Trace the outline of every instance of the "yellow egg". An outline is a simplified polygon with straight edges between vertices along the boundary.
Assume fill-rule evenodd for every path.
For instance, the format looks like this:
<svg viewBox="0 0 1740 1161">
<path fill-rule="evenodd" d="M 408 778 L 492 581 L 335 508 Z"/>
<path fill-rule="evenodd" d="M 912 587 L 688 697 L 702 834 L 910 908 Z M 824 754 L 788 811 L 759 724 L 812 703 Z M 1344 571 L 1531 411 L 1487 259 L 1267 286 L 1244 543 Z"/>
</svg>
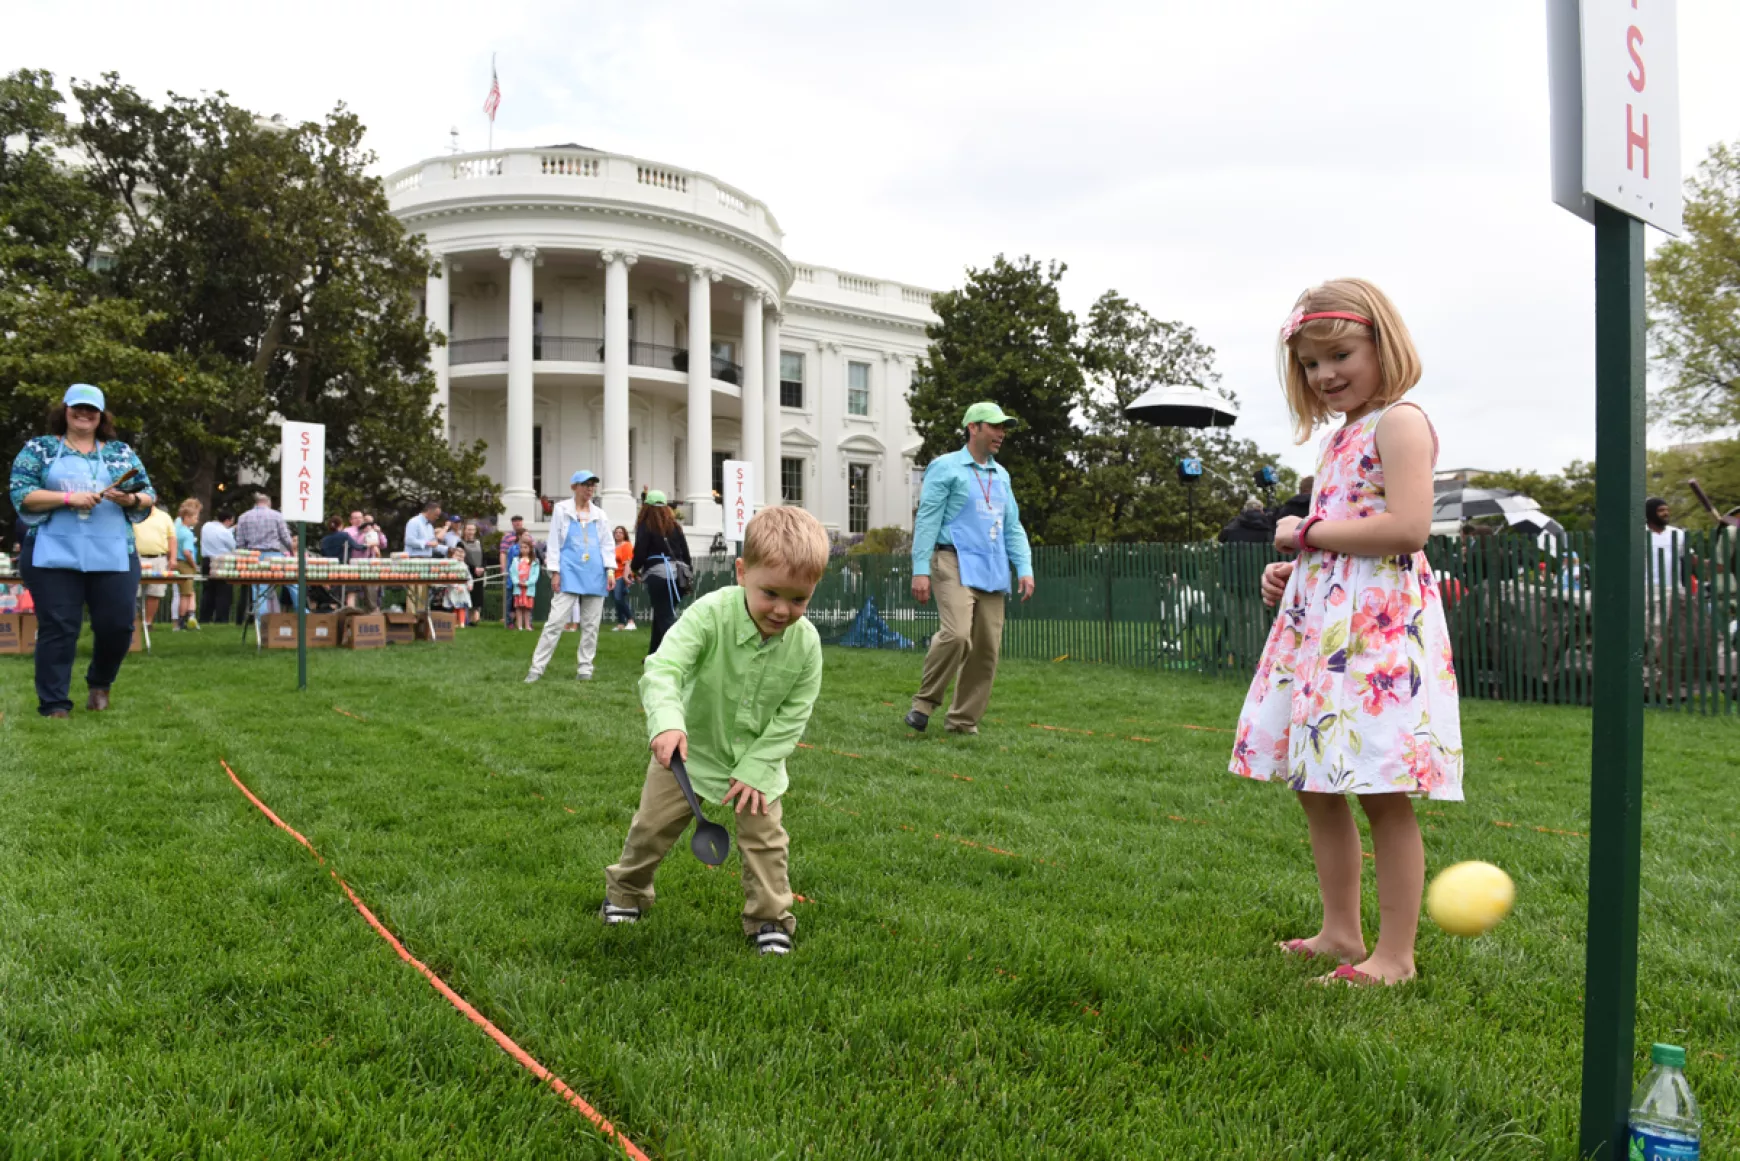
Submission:
<svg viewBox="0 0 1740 1161">
<path fill-rule="evenodd" d="M 1509 913 L 1515 898 L 1515 884 L 1503 870 L 1487 862 L 1471 861 L 1453 865 L 1440 873 L 1428 887 L 1425 909 L 1436 924 L 1450 934 L 1466 937 L 1480 936 L 1493 928 Z"/>
</svg>

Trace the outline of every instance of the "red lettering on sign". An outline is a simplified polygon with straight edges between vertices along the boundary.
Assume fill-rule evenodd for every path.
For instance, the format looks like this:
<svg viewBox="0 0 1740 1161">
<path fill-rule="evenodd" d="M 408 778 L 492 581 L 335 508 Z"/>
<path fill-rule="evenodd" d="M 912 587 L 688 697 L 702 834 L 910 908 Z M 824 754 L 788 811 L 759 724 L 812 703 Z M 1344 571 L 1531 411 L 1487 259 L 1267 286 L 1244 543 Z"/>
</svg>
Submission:
<svg viewBox="0 0 1740 1161">
<path fill-rule="evenodd" d="M 305 465 L 298 473 L 298 478 L 305 478 L 312 479 L 312 474 Z"/>
<path fill-rule="evenodd" d="M 1634 91 L 1642 93 L 1646 84 L 1646 70 L 1639 49 L 1645 39 L 1638 26 L 1632 25 L 1627 32 L 1628 53 L 1635 68 L 1634 72 L 1628 74 L 1628 80 Z"/>
<path fill-rule="evenodd" d="M 311 495 L 311 485 L 307 482 L 301 482 L 299 485 L 299 495 L 303 496 L 307 496 Z"/>
<path fill-rule="evenodd" d="M 1642 150 L 1642 176 L 1646 181 L 1650 175 L 1649 150 L 1649 117 L 1647 113 L 1643 114 L 1641 119 L 1642 127 L 1640 134 L 1634 126 L 1633 113 L 1633 106 L 1627 103 L 1627 167 L 1632 170 L 1636 170 L 1635 157 L 1637 149 Z"/>
<path fill-rule="evenodd" d="M 302 446 L 306 448 L 311 446 L 311 433 L 305 430 L 300 433 Z"/>
</svg>

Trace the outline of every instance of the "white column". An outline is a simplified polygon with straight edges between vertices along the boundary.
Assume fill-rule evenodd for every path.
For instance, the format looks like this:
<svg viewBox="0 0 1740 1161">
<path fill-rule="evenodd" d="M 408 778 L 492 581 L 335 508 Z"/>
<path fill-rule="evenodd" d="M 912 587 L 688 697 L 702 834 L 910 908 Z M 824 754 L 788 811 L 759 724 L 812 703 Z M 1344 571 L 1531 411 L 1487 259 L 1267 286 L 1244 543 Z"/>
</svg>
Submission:
<svg viewBox="0 0 1740 1161">
<path fill-rule="evenodd" d="M 629 268 L 637 262 L 637 254 L 608 250 L 600 253 L 605 265 L 605 336 L 604 379 L 602 493 L 599 501 L 616 522 L 631 522 L 635 511 L 635 501 L 629 478 Z"/>
<path fill-rule="evenodd" d="M 542 511 L 534 507 L 532 444 L 534 421 L 533 394 L 533 265 L 536 254 L 535 247 L 503 247 L 499 253 L 509 262 L 509 307 L 505 469 L 502 498 L 509 514 L 523 514 L 530 523 L 543 523 Z"/>
<path fill-rule="evenodd" d="M 435 269 L 427 279 L 425 299 L 426 318 L 431 327 L 445 339 L 450 338 L 448 331 L 450 315 L 449 266 L 444 255 L 436 255 Z M 431 345 L 429 362 L 435 378 L 435 403 L 441 412 L 436 427 L 444 438 L 450 437 L 451 431 L 449 352 L 444 342 L 439 345 Z"/>
<path fill-rule="evenodd" d="M 722 277 L 719 272 L 696 265 L 690 272 L 688 330 L 688 396 L 687 497 L 691 526 L 709 534 L 722 528 L 718 508 L 712 497 L 712 462 L 711 285 Z"/>
<path fill-rule="evenodd" d="M 767 505 L 781 504 L 781 482 L 782 420 L 780 400 L 780 315 L 777 309 L 769 309 L 764 313 L 763 334 L 765 403 L 763 409 L 765 428 L 763 443 L 766 464 L 764 493 Z"/>
<path fill-rule="evenodd" d="M 753 485 L 751 503 L 756 510 L 766 505 L 765 425 L 762 414 L 764 405 L 763 310 L 762 291 L 749 289 L 745 293 L 742 328 L 743 341 L 740 425 L 743 439 L 741 453 L 743 458 L 753 465 Z"/>
</svg>

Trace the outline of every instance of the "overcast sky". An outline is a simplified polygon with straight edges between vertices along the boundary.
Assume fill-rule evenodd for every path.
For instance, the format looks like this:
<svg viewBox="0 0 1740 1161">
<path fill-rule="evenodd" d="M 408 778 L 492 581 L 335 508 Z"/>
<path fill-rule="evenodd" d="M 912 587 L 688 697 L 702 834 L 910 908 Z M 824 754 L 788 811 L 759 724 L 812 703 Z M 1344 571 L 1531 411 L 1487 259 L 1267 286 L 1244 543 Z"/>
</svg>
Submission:
<svg viewBox="0 0 1740 1161">
<path fill-rule="evenodd" d="M 445 151 L 454 125 L 465 149 L 484 147 L 490 54 L 496 52 L 503 93 L 496 146 L 576 142 L 704 170 L 765 200 L 781 220 L 791 258 L 943 289 L 999 252 L 1067 261 L 1066 304 L 1081 313 L 1106 288 L 1199 329 L 1245 409 L 1237 431 L 1306 470 L 1314 452 L 1293 447 L 1274 370 L 1273 335 L 1301 288 L 1337 274 L 1368 276 L 1391 293 L 1417 339 L 1427 370 L 1418 397 L 1440 428 L 1444 465 L 1553 470 L 1593 454 L 1592 228 L 1551 203 L 1543 0 L 1465 6 L 1378 0 L 1316 3 L 1159 1 L 836 4 L 788 2 L 618 4 L 437 0 L 412 6 L 305 0 L 291 8 L 230 3 L 11 0 L 0 68 L 48 67 L 63 79 L 114 70 L 148 95 L 220 89 L 257 111 L 314 119 L 342 100 L 368 125 L 383 173 Z M 1740 2 L 1678 0 L 1682 159 L 1688 174 L 1715 141 L 1740 139 Z"/>
</svg>

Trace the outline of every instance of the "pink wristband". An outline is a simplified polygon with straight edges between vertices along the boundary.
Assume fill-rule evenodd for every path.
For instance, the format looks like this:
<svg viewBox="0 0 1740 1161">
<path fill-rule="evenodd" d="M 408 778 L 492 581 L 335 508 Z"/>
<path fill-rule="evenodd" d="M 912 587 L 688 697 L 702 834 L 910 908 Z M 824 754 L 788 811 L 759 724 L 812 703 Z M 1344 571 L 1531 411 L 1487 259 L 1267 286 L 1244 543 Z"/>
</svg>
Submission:
<svg viewBox="0 0 1740 1161">
<path fill-rule="evenodd" d="M 1307 536 L 1309 531 L 1313 526 L 1322 521 L 1323 517 L 1319 514 L 1312 514 L 1302 521 L 1296 531 L 1298 552 L 1308 551 Z"/>
</svg>

